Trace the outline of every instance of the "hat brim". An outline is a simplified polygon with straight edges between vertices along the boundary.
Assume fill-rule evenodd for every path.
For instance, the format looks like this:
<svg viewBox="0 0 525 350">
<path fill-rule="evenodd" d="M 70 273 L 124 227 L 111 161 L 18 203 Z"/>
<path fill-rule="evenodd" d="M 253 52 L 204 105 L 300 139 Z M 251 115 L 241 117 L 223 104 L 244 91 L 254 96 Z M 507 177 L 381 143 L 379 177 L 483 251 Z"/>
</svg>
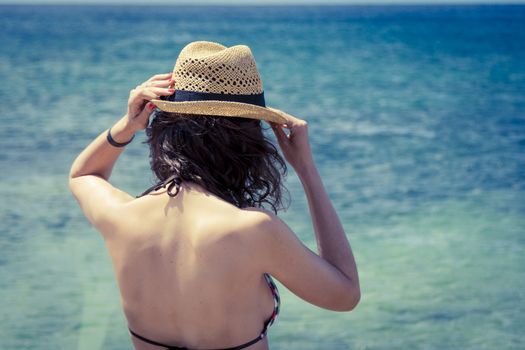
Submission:
<svg viewBox="0 0 525 350">
<path fill-rule="evenodd" d="M 177 102 L 154 99 L 150 101 L 163 111 L 183 114 L 188 115 L 204 115 L 230 117 L 240 117 L 263 120 L 274 122 L 280 124 L 286 124 L 286 119 L 279 113 L 285 113 L 270 107 L 263 107 L 251 104 L 238 102 L 209 100 L 203 101 L 189 101 Z"/>
</svg>

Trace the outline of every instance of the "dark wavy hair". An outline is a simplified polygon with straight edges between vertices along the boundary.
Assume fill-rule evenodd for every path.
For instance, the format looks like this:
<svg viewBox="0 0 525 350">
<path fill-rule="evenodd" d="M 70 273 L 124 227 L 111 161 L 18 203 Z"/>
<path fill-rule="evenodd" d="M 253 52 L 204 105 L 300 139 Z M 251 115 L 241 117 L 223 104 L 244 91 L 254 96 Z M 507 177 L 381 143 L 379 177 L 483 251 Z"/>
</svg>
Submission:
<svg viewBox="0 0 525 350">
<path fill-rule="evenodd" d="M 157 110 L 150 124 L 146 129 L 146 142 L 150 148 L 150 166 L 155 175 L 161 182 L 174 175 L 181 181 L 188 181 L 196 183 L 215 195 L 240 208 L 252 207 L 264 208 L 264 203 L 269 204 L 274 212 L 288 208 L 283 205 L 283 192 L 289 193 L 282 183 L 287 174 L 286 164 L 275 146 L 264 134 L 261 120 L 247 118 L 175 114 Z"/>
</svg>

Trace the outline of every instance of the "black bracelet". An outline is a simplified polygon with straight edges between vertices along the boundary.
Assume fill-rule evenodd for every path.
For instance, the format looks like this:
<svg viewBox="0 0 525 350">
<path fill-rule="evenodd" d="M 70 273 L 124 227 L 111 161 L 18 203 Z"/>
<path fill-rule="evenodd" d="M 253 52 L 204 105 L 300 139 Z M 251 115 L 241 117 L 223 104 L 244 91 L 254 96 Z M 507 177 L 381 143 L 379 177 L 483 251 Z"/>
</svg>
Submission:
<svg viewBox="0 0 525 350">
<path fill-rule="evenodd" d="M 123 147 L 127 145 L 132 142 L 135 136 L 134 134 L 131 139 L 129 141 L 122 143 L 115 141 L 111 135 L 111 128 L 109 128 L 107 134 L 107 140 L 112 146 L 117 147 Z"/>
</svg>

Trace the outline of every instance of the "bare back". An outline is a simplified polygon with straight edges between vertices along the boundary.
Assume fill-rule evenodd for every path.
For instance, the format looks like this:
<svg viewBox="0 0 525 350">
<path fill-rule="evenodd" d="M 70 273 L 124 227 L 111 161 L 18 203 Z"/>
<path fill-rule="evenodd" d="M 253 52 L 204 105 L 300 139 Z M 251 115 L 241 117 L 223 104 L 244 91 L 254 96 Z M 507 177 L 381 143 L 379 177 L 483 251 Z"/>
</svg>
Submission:
<svg viewBox="0 0 525 350">
<path fill-rule="evenodd" d="M 115 229 L 117 233 L 105 239 L 113 264 L 120 289 L 123 307 L 130 329 L 163 343 L 194 348 L 211 348 L 235 346 L 256 337 L 273 310 L 272 295 L 257 264 L 252 259 L 255 249 L 249 237 L 257 227 L 257 211 L 242 210 L 205 191 L 195 184 L 183 184 L 178 195 L 172 198 L 163 189 L 129 202 Z M 133 339 L 136 349 L 159 349 L 134 338 Z M 266 338 L 253 345 L 250 349 L 269 349 Z"/>
</svg>

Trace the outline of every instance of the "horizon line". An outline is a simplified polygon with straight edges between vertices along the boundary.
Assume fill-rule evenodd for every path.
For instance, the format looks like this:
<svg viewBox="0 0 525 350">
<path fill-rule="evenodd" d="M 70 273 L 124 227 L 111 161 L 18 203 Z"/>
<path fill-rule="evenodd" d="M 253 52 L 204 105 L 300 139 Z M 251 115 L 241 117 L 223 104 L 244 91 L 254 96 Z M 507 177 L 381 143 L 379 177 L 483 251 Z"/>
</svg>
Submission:
<svg viewBox="0 0 525 350">
<path fill-rule="evenodd" d="M 56 2 L 21 2 L 15 3 L 5 2 L 7 3 L 0 2 L 0 6 L 168 6 L 172 7 L 179 6 L 230 6 L 247 7 L 258 6 L 263 7 L 296 6 L 393 6 L 405 6 L 409 5 L 416 6 L 468 6 L 491 5 L 499 6 L 502 5 L 525 5 L 525 0 L 519 0 L 502 2 L 486 1 L 478 1 L 474 2 L 464 1 L 433 1 L 429 2 L 428 1 L 406 1 L 390 2 L 374 1 L 340 2 L 311 2 L 299 3 L 293 2 L 285 3 L 287 2 L 269 3 L 264 1 L 247 3 L 223 2 L 191 2 L 175 3 L 162 1 L 158 2 L 143 2 L 131 3 L 124 1 L 115 1 L 99 3 L 97 2 L 82 2 L 78 3 Z"/>
</svg>

